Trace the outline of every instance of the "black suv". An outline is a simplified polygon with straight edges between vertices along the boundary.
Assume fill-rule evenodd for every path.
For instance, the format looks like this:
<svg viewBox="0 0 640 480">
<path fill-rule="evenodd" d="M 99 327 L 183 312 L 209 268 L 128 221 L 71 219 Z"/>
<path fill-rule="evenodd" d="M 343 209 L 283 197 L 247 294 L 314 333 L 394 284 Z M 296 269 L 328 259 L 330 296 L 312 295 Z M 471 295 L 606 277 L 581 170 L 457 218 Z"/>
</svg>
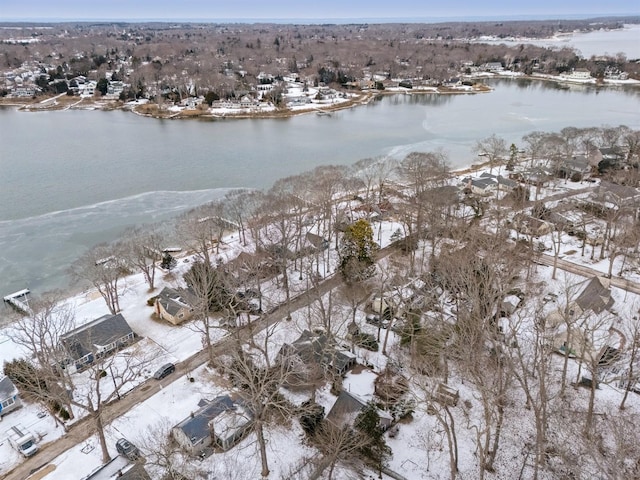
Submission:
<svg viewBox="0 0 640 480">
<path fill-rule="evenodd" d="M 140 453 L 139 449 L 125 438 L 119 438 L 116 443 L 116 448 L 117 452 L 125 457 L 130 460 L 134 461 L 140 458 Z"/>
<path fill-rule="evenodd" d="M 153 377 L 158 380 L 162 379 L 163 378 L 174 372 L 176 367 L 173 363 L 167 363 L 159 368 L 154 374 Z"/>
</svg>

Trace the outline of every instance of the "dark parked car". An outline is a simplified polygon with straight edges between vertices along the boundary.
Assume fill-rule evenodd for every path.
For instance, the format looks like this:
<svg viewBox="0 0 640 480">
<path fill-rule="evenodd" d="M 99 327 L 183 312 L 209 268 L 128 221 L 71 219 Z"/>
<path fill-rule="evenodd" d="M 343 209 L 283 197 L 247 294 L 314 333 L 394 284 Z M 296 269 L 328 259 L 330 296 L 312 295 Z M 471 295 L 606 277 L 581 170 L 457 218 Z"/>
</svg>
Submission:
<svg viewBox="0 0 640 480">
<path fill-rule="evenodd" d="M 153 377 L 158 380 L 159 380 L 167 376 L 175 371 L 175 365 L 172 363 L 167 363 L 162 366 L 154 373 Z"/>
<path fill-rule="evenodd" d="M 140 453 L 139 449 L 125 438 L 119 438 L 116 443 L 116 448 L 117 452 L 132 461 L 136 460 L 140 457 Z"/>
</svg>

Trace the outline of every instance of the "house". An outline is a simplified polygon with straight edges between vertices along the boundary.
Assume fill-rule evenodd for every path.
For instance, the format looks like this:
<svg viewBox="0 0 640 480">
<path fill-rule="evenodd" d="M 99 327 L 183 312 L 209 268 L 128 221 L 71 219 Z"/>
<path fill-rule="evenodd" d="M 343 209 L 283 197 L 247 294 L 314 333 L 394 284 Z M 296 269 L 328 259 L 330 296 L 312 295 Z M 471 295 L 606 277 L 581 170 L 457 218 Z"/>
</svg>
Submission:
<svg viewBox="0 0 640 480">
<path fill-rule="evenodd" d="M 158 296 L 155 301 L 155 311 L 158 317 L 171 323 L 177 325 L 192 318 L 194 310 L 195 299 L 193 293 L 186 289 L 175 289 L 165 286 Z"/>
<path fill-rule="evenodd" d="M 82 480 L 151 480 L 151 478 L 140 462 L 132 463 L 125 457 L 119 454 L 107 463 L 99 467 Z"/>
<path fill-rule="evenodd" d="M 484 70 L 487 71 L 495 73 L 497 72 L 501 72 L 505 69 L 504 68 L 501 62 L 488 62 L 483 65 Z"/>
<path fill-rule="evenodd" d="M 589 80 L 592 78 L 589 70 L 584 68 L 573 69 L 572 73 L 560 75 L 564 78 L 568 80 L 578 80 L 580 81 Z"/>
<path fill-rule="evenodd" d="M 595 200 L 601 203 L 610 203 L 617 208 L 631 206 L 637 208 L 638 203 L 640 200 L 640 191 L 636 188 L 605 181 L 601 181 L 595 193 L 594 200 Z"/>
<path fill-rule="evenodd" d="M 529 169 L 513 175 L 516 175 L 524 182 L 531 185 L 543 187 L 546 186 L 551 178 L 551 176 L 547 170 L 543 168 L 537 167 Z"/>
<path fill-rule="evenodd" d="M 9 377 L 4 376 L 0 381 L 0 418 L 8 413 L 21 407 L 22 405 L 19 396 L 19 392 Z"/>
<path fill-rule="evenodd" d="M 513 224 L 515 229 L 519 232 L 526 235 L 539 236 L 549 234 L 553 229 L 553 225 L 550 223 L 523 213 L 519 213 L 514 216 Z"/>
<path fill-rule="evenodd" d="M 497 176 L 487 172 L 483 172 L 480 176 L 480 178 L 489 178 L 494 180 L 500 189 L 506 191 L 510 191 L 514 189 L 518 184 L 517 182 L 508 178 L 498 175 Z"/>
<path fill-rule="evenodd" d="M 495 191 L 497 186 L 497 182 L 492 178 L 487 177 L 475 178 L 467 177 L 463 179 L 464 187 L 464 191 L 480 195 L 487 195 L 491 194 Z"/>
<path fill-rule="evenodd" d="M 214 445 L 224 450 L 232 448 L 244 435 L 252 425 L 253 417 L 250 411 L 241 401 L 232 399 L 229 395 L 222 395 L 209 402 L 204 401 L 200 402 L 201 408 L 172 428 L 171 433 L 174 439 L 186 450 L 193 455 L 198 455 L 204 452 L 207 447 Z"/>
<path fill-rule="evenodd" d="M 341 376 L 356 364 L 356 356 L 347 350 L 339 348 L 331 343 L 325 332 L 312 332 L 305 329 L 297 340 L 290 344 L 285 343 L 280 350 L 278 356 L 281 360 L 285 359 L 292 363 L 292 369 L 295 379 L 293 379 L 298 385 L 305 386 L 312 374 L 311 370 L 315 364 L 325 369 L 329 369 Z"/>
<path fill-rule="evenodd" d="M 330 244 L 327 239 L 319 235 L 315 234 L 311 232 L 307 232 L 305 236 L 308 243 L 317 251 L 325 250 L 329 248 Z"/>
<path fill-rule="evenodd" d="M 580 181 L 590 176 L 592 169 L 591 163 L 587 157 L 583 155 L 579 155 L 563 160 L 558 167 L 557 172 L 558 175 L 563 178 L 569 178 L 575 181 Z"/>
<path fill-rule="evenodd" d="M 579 314 L 587 311 L 591 311 L 597 314 L 601 314 L 604 310 L 608 310 L 614 305 L 614 300 L 611 295 L 610 284 L 609 280 L 603 277 L 595 276 L 594 277 L 578 284 L 580 293 L 576 296 L 572 304 L 580 310 Z"/>
<path fill-rule="evenodd" d="M 90 364 L 97 358 L 105 356 L 131 343 L 135 339 L 135 334 L 121 314 L 112 315 L 108 314 L 68 332 L 60 337 L 61 346 L 67 356 L 67 365 L 73 365 L 79 370 Z"/>
<path fill-rule="evenodd" d="M 602 147 L 592 151 L 590 156 L 592 164 L 597 165 L 601 170 L 605 170 L 609 168 L 620 168 L 625 163 L 626 156 L 620 147 Z"/>
<path fill-rule="evenodd" d="M 356 418 L 368 403 L 368 400 L 356 394 L 342 390 L 328 414 L 326 418 L 337 426 L 341 427 L 347 425 L 353 425 Z M 378 409 L 377 411 L 379 418 L 379 426 L 384 430 L 388 429 L 393 421 L 393 417 L 385 411 Z"/>
</svg>

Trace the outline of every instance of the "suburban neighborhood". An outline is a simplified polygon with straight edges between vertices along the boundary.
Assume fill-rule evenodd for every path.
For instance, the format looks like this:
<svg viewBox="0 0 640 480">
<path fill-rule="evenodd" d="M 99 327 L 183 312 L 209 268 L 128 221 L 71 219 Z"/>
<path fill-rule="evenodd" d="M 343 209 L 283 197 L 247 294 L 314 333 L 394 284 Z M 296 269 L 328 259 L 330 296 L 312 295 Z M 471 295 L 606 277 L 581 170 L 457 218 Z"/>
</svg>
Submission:
<svg viewBox="0 0 640 480">
<path fill-rule="evenodd" d="M 328 166 L 278 182 L 267 192 L 234 192 L 222 201 L 197 208 L 177 219 L 173 236 L 152 231 L 89 251 L 71 269 L 84 288 L 73 295 L 20 293 L 21 302 L 7 302 L 3 315 L 11 318 L 0 334 L 3 376 L 0 380 L 1 427 L 0 471 L 5 478 L 354 478 L 464 478 L 494 474 L 509 479 L 516 463 L 524 478 L 633 478 L 639 467 L 634 433 L 640 405 L 638 375 L 640 268 L 638 252 L 638 132 L 624 126 L 531 133 L 517 147 L 494 135 L 477 141 L 478 165 L 452 172 L 442 152 L 413 152 L 401 160 L 369 159 L 350 166 Z"/>
</svg>

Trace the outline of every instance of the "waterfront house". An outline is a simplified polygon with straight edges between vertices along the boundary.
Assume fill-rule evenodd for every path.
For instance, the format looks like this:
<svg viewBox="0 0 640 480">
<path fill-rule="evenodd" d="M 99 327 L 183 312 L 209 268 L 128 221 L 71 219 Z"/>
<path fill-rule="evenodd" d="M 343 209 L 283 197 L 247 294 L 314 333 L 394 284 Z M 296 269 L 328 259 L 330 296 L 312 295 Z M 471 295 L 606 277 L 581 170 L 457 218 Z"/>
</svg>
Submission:
<svg viewBox="0 0 640 480">
<path fill-rule="evenodd" d="M 473 178 L 467 177 L 463 179 L 464 189 L 465 192 L 473 193 L 479 195 L 489 195 L 493 193 L 496 189 L 498 184 L 493 178 L 485 177 L 477 178 Z"/>
<path fill-rule="evenodd" d="M 121 313 L 113 315 L 108 314 L 68 332 L 60 337 L 61 347 L 68 359 L 64 362 L 67 369 L 70 365 L 77 370 L 81 370 L 92 363 L 98 358 L 106 356 L 131 343 L 135 339 L 135 335 Z"/>
<path fill-rule="evenodd" d="M 175 289 L 165 286 L 158 296 L 155 301 L 155 311 L 158 317 L 171 323 L 177 325 L 192 318 L 194 311 L 195 298 L 192 292 L 187 289 Z"/>
<path fill-rule="evenodd" d="M 0 381 L 0 418 L 5 415 L 14 410 L 20 408 L 22 404 L 19 397 L 19 392 L 9 377 L 4 376 Z"/>
<path fill-rule="evenodd" d="M 591 173 L 592 169 L 591 163 L 587 157 L 583 155 L 578 155 L 563 160 L 558 167 L 557 174 L 563 178 L 569 178 L 575 181 L 580 181 L 589 177 Z"/>
<path fill-rule="evenodd" d="M 511 179 L 504 177 L 500 175 L 494 175 L 487 172 L 483 172 L 480 176 L 480 178 L 488 178 L 494 180 L 498 188 L 504 191 L 510 191 L 514 189 L 518 184 L 517 182 Z"/>
<path fill-rule="evenodd" d="M 212 401 L 200 401 L 200 409 L 190 415 L 172 428 L 171 434 L 178 444 L 192 455 L 200 455 L 209 447 L 213 445 L 223 450 L 227 450 L 233 447 L 244 435 L 252 425 L 253 417 L 250 411 L 241 401 L 232 399 L 229 395 L 218 396 Z"/>
</svg>

